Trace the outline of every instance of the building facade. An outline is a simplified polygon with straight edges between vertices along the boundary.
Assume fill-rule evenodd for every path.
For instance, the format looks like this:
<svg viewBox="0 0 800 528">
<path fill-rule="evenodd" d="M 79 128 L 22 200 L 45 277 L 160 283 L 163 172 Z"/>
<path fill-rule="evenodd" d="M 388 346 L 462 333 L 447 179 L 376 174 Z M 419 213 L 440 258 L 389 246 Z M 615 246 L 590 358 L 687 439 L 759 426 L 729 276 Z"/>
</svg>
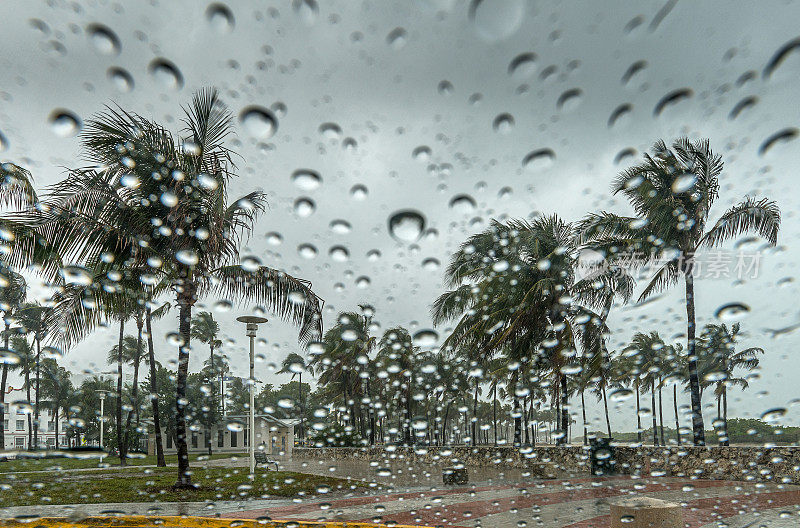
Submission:
<svg viewBox="0 0 800 528">
<path fill-rule="evenodd" d="M 3 423 L 5 443 L 4 450 L 27 450 L 29 446 L 29 412 L 31 425 L 33 425 L 34 418 L 29 406 L 18 406 L 6 403 Z M 51 413 L 45 409 L 40 409 L 38 437 L 39 448 L 56 449 L 55 425 Z M 66 447 L 68 443 L 67 434 L 67 420 L 59 418 L 59 436 L 58 447 Z"/>
<path fill-rule="evenodd" d="M 189 453 L 208 453 L 209 441 L 213 452 L 245 453 L 249 448 L 250 438 L 247 415 L 227 416 L 225 420 L 214 426 L 209 430 L 188 431 L 187 445 Z M 256 449 L 263 450 L 266 454 L 291 456 L 294 443 L 294 423 L 278 419 L 268 414 L 258 414 L 255 418 L 255 435 Z M 175 439 L 163 430 L 164 454 L 172 454 L 176 453 Z M 147 451 L 149 455 L 155 455 L 155 434 L 149 433 L 147 444 Z"/>
</svg>

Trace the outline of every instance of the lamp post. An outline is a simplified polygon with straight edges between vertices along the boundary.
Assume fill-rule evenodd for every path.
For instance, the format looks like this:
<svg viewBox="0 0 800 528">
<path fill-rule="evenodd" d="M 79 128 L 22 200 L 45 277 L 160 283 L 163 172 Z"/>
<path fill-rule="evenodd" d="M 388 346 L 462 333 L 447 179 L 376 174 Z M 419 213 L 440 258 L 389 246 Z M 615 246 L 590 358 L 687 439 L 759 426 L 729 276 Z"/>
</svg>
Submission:
<svg viewBox="0 0 800 528">
<path fill-rule="evenodd" d="M 259 324 L 267 322 L 267 319 L 259 316 L 239 316 L 236 320 L 246 324 L 246 334 L 249 338 L 249 394 L 250 398 L 249 413 L 249 459 L 250 479 L 253 480 L 255 476 L 255 417 L 254 413 L 255 399 L 254 356 L 254 342 Z"/>
<path fill-rule="evenodd" d="M 103 447 L 104 425 L 105 418 L 104 417 L 104 403 L 106 395 L 105 391 L 99 391 L 100 405 L 99 427 L 100 431 L 99 436 L 99 443 L 101 450 Z"/>
</svg>

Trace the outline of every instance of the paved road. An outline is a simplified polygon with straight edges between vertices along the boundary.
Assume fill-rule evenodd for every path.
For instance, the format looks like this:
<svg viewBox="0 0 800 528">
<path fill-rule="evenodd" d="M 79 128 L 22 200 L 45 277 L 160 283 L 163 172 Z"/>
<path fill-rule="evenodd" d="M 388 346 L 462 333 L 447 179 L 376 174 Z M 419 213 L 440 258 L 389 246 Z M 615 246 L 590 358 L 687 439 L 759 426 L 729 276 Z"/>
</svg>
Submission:
<svg viewBox="0 0 800 528">
<path fill-rule="evenodd" d="M 170 515 L 216 515 L 222 517 L 387 522 L 436 526 L 480 528 L 537 526 L 571 528 L 606 528 L 610 527 L 609 504 L 616 499 L 636 495 L 644 495 L 683 503 L 686 528 L 760 528 L 787 528 L 800 526 L 800 486 L 753 483 L 665 478 L 634 478 L 627 476 L 599 478 L 578 477 L 556 480 L 533 479 L 519 471 L 501 471 L 489 468 L 471 472 L 469 486 L 446 487 L 441 484 L 441 471 L 434 466 L 410 467 L 397 461 L 371 465 L 365 461 L 344 461 L 328 462 L 291 460 L 281 461 L 282 469 L 372 481 L 375 486 L 370 490 L 308 498 L 173 504 L 117 504 L 12 508 L 2 512 L 2 516 L 116 513 Z M 245 465 L 246 458 L 235 461 L 217 460 L 204 463 L 210 465 Z"/>
</svg>

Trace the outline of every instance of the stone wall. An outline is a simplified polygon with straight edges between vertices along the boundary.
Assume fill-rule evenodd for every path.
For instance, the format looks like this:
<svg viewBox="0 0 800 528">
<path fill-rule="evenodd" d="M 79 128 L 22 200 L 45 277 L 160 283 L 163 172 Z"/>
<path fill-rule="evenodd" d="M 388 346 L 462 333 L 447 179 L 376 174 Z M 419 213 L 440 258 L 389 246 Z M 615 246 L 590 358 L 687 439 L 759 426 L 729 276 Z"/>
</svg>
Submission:
<svg viewBox="0 0 800 528">
<path fill-rule="evenodd" d="M 615 446 L 614 453 L 618 473 L 648 476 L 674 476 L 694 478 L 763 481 L 800 484 L 800 447 L 697 447 L 687 446 L 649 447 Z M 412 462 L 439 468 L 449 466 L 513 468 L 530 471 L 533 477 L 568 477 L 587 476 L 590 472 L 590 456 L 588 448 L 581 446 L 554 447 L 548 446 L 522 448 L 481 446 L 473 448 L 465 446 L 443 447 L 414 447 L 381 446 L 368 448 L 294 448 L 294 459 L 322 459 L 332 461 L 350 459 L 358 459 L 384 464 Z"/>
</svg>

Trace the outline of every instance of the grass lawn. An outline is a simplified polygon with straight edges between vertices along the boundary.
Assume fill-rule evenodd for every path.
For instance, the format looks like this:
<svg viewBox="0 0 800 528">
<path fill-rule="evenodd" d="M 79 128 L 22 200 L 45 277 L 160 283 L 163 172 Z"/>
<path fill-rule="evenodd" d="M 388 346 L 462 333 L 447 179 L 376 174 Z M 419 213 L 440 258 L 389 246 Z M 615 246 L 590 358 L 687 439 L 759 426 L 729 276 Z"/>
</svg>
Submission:
<svg viewBox="0 0 800 528">
<path fill-rule="evenodd" d="M 115 457 L 105 456 L 101 465 L 100 459 L 93 453 L 91 458 L 62 457 L 56 458 L 20 458 L 0 462 L 0 473 L 35 471 L 49 471 L 61 469 L 65 470 L 74 469 L 106 467 L 119 467 L 119 459 Z M 247 454 L 215 453 L 210 457 L 206 454 L 189 454 L 190 461 L 214 460 L 235 457 L 245 457 Z M 127 461 L 127 465 L 134 466 L 156 465 L 156 456 L 141 456 L 134 454 Z M 177 464 L 177 455 L 168 455 L 164 457 L 167 464 Z"/>
<path fill-rule="evenodd" d="M 247 468 L 215 468 L 194 468 L 192 478 L 198 489 L 177 491 L 170 488 L 176 481 L 176 468 L 151 468 L 140 470 L 125 470 L 111 469 L 95 472 L 66 472 L 54 476 L 46 473 L 11 475 L 0 480 L 0 509 L 12 506 L 43 504 L 81 504 L 115 502 L 178 502 L 230 500 L 248 498 L 287 497 L 314 495 L 366 486 L 364 482 L 291 472 L 280 472 L 259 470 L 253 483 L 249 480 Z"/>
</svg>

